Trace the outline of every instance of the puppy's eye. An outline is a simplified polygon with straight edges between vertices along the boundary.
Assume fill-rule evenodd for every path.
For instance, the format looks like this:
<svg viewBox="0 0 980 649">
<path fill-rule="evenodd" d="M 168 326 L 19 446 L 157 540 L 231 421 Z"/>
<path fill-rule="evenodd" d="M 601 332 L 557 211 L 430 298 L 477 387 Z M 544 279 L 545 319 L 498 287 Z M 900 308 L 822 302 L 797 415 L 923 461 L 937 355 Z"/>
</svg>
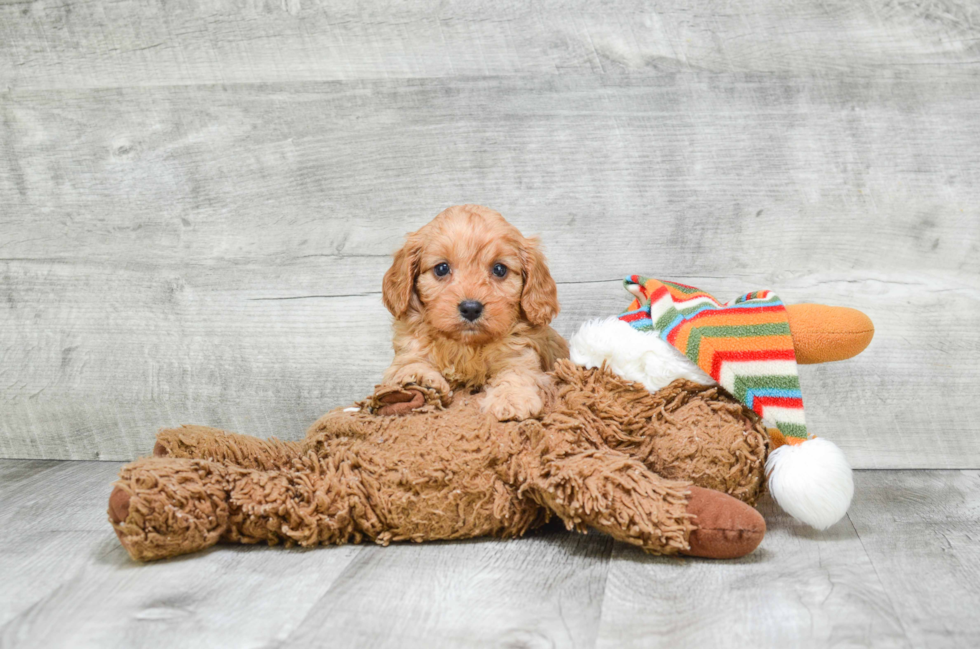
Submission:
<svg viewBox="0 0 980 649">
<path fill-rule="evenodd" d="M 443 262 L 438 264 L 433 268 L 434 272 L 437 277 L 443 277 L 449 274 L 450 270 L 450 267 L 448 263 Z"/>
<path fill-rule="evenodd" d="M 507 267 L 500 263 L 496 263 L 492 268 L 492 272 L 496 277 L 501 278 L 505 277 L 508 271 Z"/>
</svg>

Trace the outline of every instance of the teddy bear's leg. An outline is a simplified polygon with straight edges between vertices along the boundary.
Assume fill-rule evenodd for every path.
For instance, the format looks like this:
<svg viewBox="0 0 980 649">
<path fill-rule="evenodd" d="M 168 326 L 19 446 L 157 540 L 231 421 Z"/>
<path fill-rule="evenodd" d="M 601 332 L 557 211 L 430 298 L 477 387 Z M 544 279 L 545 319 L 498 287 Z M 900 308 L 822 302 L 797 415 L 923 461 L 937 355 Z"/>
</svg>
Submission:
<svg viewBox="0 0 980 649">
<path fill-rule="evenodd" d="M 596 528 L 622 541 L 638 546 L 653 554 L 680 554 L 713 558 L 736 558 L 749 553 L 757 547 L 765 534 L 765 521 L 758 512 L 744 503 L 721 492 L 697 487 L 685 482 L 669 480 L 655 474 L 634 458 L 613 450 L 594 449 L 566 455 L 545 462 L 532 482 L 532 489 L 541 502 L 557 513 L 569 528 L 584 531 L 587 526 Z"/>
<path fill-rule="evenodd" d="M 350 463 L 334 458 L 319 458 L 314 452 L 309 452 L 286 468 L 271 471 L 241 470 L 229 492 L 230 519 L 225 538 L 230 541 L 246 543 L 267 542 L 272 545 L 283 541 L 288 547 L 296 544 L 306 547 L 322 544 L 341 544 L 361 541 L 364 536 L 375 538 L 382 530 L 382 525 L 371 506 L 358 470 Z"/>
<path fill-rule="evenodd" d="M 727 493 L 749 504 L 754 504 L 765 490 L 765 464 L 769 446 L 769 435 L 754 413 L 716 386 L 701 386 L 679 379 L 653 395 L 659 405 L 650 415 L 639 439 L 616 445 L 617 449 L 639 458 L 652 470 L 665 478 L 689 481 L 698 486 Z"/>
<path fill-rule="evenodd" d="M 668 479 L 686 481 L 701 487 L 722 491 L 752 505 L 764 491 L 766 462 L 769 438 L 755 414 L 718 387 L 679 379 L 653 393 L 605 368 L 588 369 L 565 362 L 557 364 L 554 372 L 563 388 L 553 413 L 580 425 L 582 436 L 600 441 L 605 445 L 639 460 L 652 471 Z"/>
<path fill-rule="evenodd" d="M 207 459 L 241 467 L 267 470 L 287 466 L 304 451 L 303 442 L 284 442 L 275 438 L 266 440 L 203 426 L 184 426 L 179 428 L 161 429 L 157 434 L 157 439 L 153 451 L 154 456 L 161 457 Z"/>
<path fill-rule="evenodd" d="M 357 542 L 365 535 L 376 537 L 382 532 L 382 525 L 372 509 L 351 466 L 317 458 L 312 452 L 303 457 L 296 458 L 288 468 L 269 470 L 248 469 L 206 460 L 179 458 L 145 458 L 124 467 L 109 500 L 109 517 L 120 541 L 134 559 L 145 561 L 201 550 L 221 541 L 248 543 L 264 542 L 309 545 Z"/>
</svg>

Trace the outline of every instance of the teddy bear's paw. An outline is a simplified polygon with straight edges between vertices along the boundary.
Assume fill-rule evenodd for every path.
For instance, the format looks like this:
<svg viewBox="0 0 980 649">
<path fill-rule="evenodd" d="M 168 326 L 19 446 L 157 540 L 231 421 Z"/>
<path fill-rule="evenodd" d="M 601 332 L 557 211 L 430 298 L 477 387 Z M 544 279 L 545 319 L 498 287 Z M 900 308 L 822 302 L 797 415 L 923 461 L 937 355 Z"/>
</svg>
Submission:
<svg viewBox="0 0 980 649">
<path fill-rule="evenodd" d="M 414 384 L 403 386 L 392 383 L 385 383 L 375 386 L 374 393 L 364 401 L 358 403 L 356 410 L 364 409 L 368 412 L 383 416 L 400 416 L 409 414 L 430 412 L 443 409 L 444 405 L 442 395 L 434 389 Z"/>
<path fill-rule="evenodd" d="M 484 412 L 488 412 L 500 421 L 518 420 L 517 421 L 538 417 L 543 409 L 543 402 L 538 390 L 532 387 L 524 386 L 503 385 L 488 387 L 486 394 L 481 404 L 481 408 Z"/>
<path fill-rule="evenodd" d="M 377 396 L 378 406 L 375 410 L 376 414 L 383 416 L 399 416 L 407 414 L 425 406 L 426 402 L 425 393 L 419 389 L 408 387 L 406 388 L 393 388 Z"/>
<path fill-rule="evenodd" d="M 131 557 L 140 561 L 158 559 L 203 549 L 217 543 L 227 529 L 229 516 L 225 478 L 214 463 L 196 460 L 165 458 L 144 458 L 124 467 L 120 472 L 120 478 L 109 497 L 108 518 L 118 538 Z"/>
<path fill-rule="evenodd" d="M 765 520 L 759 512 L 745 503 L 723 492 L 692 486 L 687 508 L 687 513 L 693 515 L 692 522 L 697 526 L 688 539 L 690 549 L 681 553 L 686 555 L 706 558 L 729 559 L 745 556 L 755 550 L 763 539 L 766 529 Z"/>
</svg>

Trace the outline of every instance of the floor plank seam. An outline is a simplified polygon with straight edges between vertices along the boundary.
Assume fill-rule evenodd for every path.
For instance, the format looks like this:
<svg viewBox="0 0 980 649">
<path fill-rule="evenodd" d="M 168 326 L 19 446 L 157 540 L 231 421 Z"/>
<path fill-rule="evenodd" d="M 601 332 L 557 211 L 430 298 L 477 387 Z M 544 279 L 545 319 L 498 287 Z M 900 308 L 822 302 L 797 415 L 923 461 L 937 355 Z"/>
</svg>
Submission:
<svg viewBox="0 0 980 649">
<path fill-rule="evenodd" d="M 894 616 L 898 623 L 906 640 L 910 646 L 914 646 L 911 638 L 900 614 L 892 598 L 881 577 L 877 567 L 871 555 L 868 551 L 861 536 L 852 519 L 849 512 L 846 516 L 847 520 L 855 534 L 868 561 L 871 566 L 880 587 L 886 598 Z"/>
</svg>

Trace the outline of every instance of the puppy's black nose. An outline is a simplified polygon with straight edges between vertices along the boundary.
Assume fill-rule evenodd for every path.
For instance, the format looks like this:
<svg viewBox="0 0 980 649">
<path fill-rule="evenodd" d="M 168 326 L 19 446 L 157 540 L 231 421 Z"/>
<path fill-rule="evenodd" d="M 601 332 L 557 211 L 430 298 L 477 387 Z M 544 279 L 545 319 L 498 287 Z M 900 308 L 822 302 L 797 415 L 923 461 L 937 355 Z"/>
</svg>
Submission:
<svg viewBox="0 0 980 649">
<path fill-rule="evenodd" d="M 464 300 L 458 304 L 458 309 L 463 318 L 471 322 L 477 320 L 482 314 L 484 306 L 481 302 L 474 300 Z"/>
</svg>

